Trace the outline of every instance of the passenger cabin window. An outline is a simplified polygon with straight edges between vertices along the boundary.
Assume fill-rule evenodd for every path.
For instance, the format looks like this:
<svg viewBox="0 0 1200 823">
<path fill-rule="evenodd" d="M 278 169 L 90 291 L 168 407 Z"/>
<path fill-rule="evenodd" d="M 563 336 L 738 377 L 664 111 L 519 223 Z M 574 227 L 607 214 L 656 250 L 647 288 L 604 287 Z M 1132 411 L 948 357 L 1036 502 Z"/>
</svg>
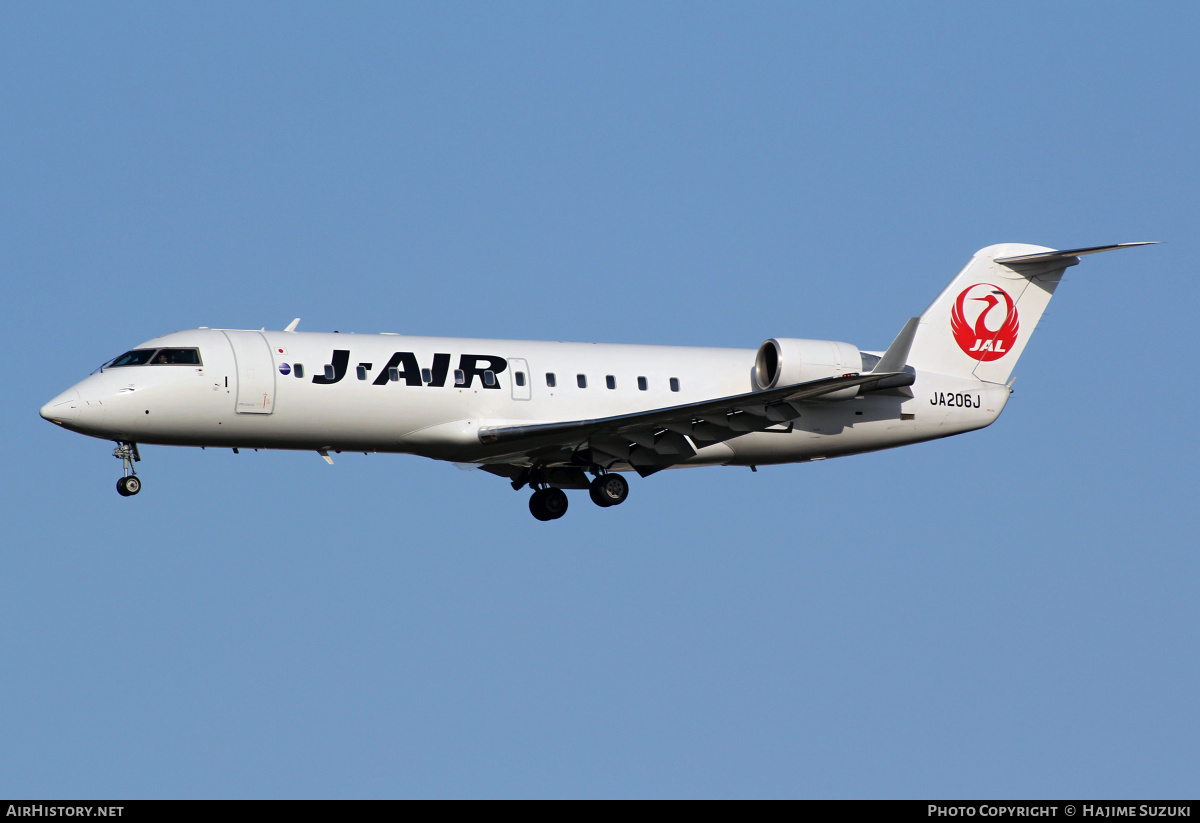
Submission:
<svg viewBox="0 0 1200 823">
<path fill-rule="evenodd" d="M 324 368 L 324 376 L 327 381 L 335 381 L 335 370 L 333 364 L 326 364 Z"/>
<path fill-rule="evenodd" d="M 639 376 L 637 379 L 638 390 L 643 391 L 648 391 L 648 383 L 647 378 L 643 376 Z"/>
<path fill-rule="evenodd" d="M 297 378 L 304 378 L 304 368 L 302 364 L 294 364 L 293 370 L 294 374 Z"/>
<path fill-rule="evenodd" d="M 582 374 L 577 374 L 577 383 L 578 387 L 582 389 L 586 389 L 587 385 L 587 380 L 586 375 Z"/>
<path fill-rule="evenodd" d="M 395 367 L 388 368 L 388 379 L 392 382 L 399 382 L 399 369 Z"/>
<path fill-rule="evenodd" d="M 483 374 L 483 382 L 486 387 L 493 387 L 497 385 L 497 379 L 494 371 L 490 370 L 485 370 Z"/>
<path fill-rule="evenodd" d="M 673 392 L 680 392 L 680 384 L 678 378 L 672 377 L 669 382 L 670 384 L 670 390 Z"/>
<path fill-rule="evenodd" d="M 425 368 L 421 370 L 421 376 L 423 383 L 428 384 L 432 383 L 432 374 L 431 369 Z"/>
<path fill-rule="evenodd" d="M 545 378 L 547 387 L 553 388 L 556 387 L 556 377 L 555 373 L 546 373 Z"/>
<path fill-rule="evenodd" d="M 606 385 L 609 390 L 614 390 L 616 387 L 616 381 L 615 376 L 611 375 L 606 375 Z"/>
<path fill-rule="evenodd" d="M 366 364 L 359 364 L 356 369 L 357 377 L 360 380 L 365 381 L 367 378 L 367 368 Z"/>
<path fill-rule="evenodd" d="M 466 382 L 465 374 L 463 370 L 457 368 L 454 372 L 454 378 L 455 386 L 464 386 Z"/>
<path fill-rule="evenodd" d="M 526 383 L 526 377 L 524 372 L 518 371 L 514 373 L 514 378 L 515 384 L 519 387 L 524 387 Z"/>
</svg>

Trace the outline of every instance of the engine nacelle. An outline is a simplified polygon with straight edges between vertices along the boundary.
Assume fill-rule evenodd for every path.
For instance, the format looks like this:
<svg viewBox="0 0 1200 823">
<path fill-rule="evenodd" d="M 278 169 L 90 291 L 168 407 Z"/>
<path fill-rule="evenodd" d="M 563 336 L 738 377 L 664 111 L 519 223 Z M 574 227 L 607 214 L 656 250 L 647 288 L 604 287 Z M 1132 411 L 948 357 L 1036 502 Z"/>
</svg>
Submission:
<svg viewBox="0 0 1200 823">
<path fill-rule="evenodd" d="M 856 346 L 837 341 L 781 338 L 773 338 L 763 343 L 757 352 L 753 374 L 755 384 L 758 390 L 863 372 L 863 359 Z M 851 387 L 821 397 L 820 400 L 846 400 L 858 395 L 859 387 Z"/>
</svg>

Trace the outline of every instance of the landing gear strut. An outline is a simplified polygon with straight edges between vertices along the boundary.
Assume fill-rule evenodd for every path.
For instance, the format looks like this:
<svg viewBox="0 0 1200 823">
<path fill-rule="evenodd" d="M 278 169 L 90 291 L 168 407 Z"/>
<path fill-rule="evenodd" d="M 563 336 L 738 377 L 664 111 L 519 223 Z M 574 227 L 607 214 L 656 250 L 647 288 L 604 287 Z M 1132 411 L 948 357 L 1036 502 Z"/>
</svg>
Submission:
<svg viewBox="0 0 1200 823">
<path fill-rule="evenodd" d="M 113 452 L 113 456 L 123 461 L 124 476 L 117 481 L 117 492 L 124 497 L 135 495 L 141 490 L 141 481 L 136 475 L 135 463 L 140 461 L 140 457 L 136 443 L 119 441 Z"/>
</svg>

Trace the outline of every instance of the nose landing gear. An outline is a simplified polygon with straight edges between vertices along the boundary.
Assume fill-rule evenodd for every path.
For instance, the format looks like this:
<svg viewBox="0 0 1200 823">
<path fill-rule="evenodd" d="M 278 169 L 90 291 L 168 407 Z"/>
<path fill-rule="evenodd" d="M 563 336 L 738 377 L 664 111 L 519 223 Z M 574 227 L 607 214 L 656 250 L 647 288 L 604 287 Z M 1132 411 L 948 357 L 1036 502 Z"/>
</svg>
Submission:
<svg viewBox="0 0 1200 823">
<path fill-rule="evenodd" d="M 116 485 L 118 493 L 124 497 L 135 495 L 141 490 L 141 481 L 136 475 L 134 463 L 140 461 L 140 456 L 136 443 L 120 441 L 113 452 L 113 456 L 123 461 L 124 476 L 118 480 Z"/>
</svg>

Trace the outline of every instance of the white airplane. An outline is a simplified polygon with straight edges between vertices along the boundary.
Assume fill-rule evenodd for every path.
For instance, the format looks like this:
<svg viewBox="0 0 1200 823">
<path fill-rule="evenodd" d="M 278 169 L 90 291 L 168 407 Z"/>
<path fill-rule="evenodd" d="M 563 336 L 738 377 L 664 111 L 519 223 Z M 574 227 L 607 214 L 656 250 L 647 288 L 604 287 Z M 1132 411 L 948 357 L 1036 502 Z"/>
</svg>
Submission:
<svg viewBox="0 0 1200 823">
<path fill-rule="evenodd" d="M 602 508 L 622 503 L 629 491 L 621 472 L 634 471 L 643 477 L 670 467 L 713 465 L 751 466 L 818 460 L 927 441 L 986 427 L 998 417 L 1010 396 L 1011 372 L 1065 271 L 1084 255 L 1148 243 L 1127 243 L 1061 251 L 1027 244 L 999 244 L 980 250 L 919 318 L 910 318 L 885 353 L 867 352 L 838 341 L 772 338 L 753 350 L 296 332 L 297 318 L 281 332 L 199 328 L 155 338 L 119 356 L 41 408 L 40 416 L 71 431 L 114 441 L 125 471 L 116 488 L 123 497 L 139 493 L 139 444 L 314 450 L 332 464 L 331 451 L 408 453 L 475 466 L 533 490 L 529 508 L 538 520 L 558 519 L 568 508 L 564 489 L 589 489 L 592 500 Z"/>
</svg>

